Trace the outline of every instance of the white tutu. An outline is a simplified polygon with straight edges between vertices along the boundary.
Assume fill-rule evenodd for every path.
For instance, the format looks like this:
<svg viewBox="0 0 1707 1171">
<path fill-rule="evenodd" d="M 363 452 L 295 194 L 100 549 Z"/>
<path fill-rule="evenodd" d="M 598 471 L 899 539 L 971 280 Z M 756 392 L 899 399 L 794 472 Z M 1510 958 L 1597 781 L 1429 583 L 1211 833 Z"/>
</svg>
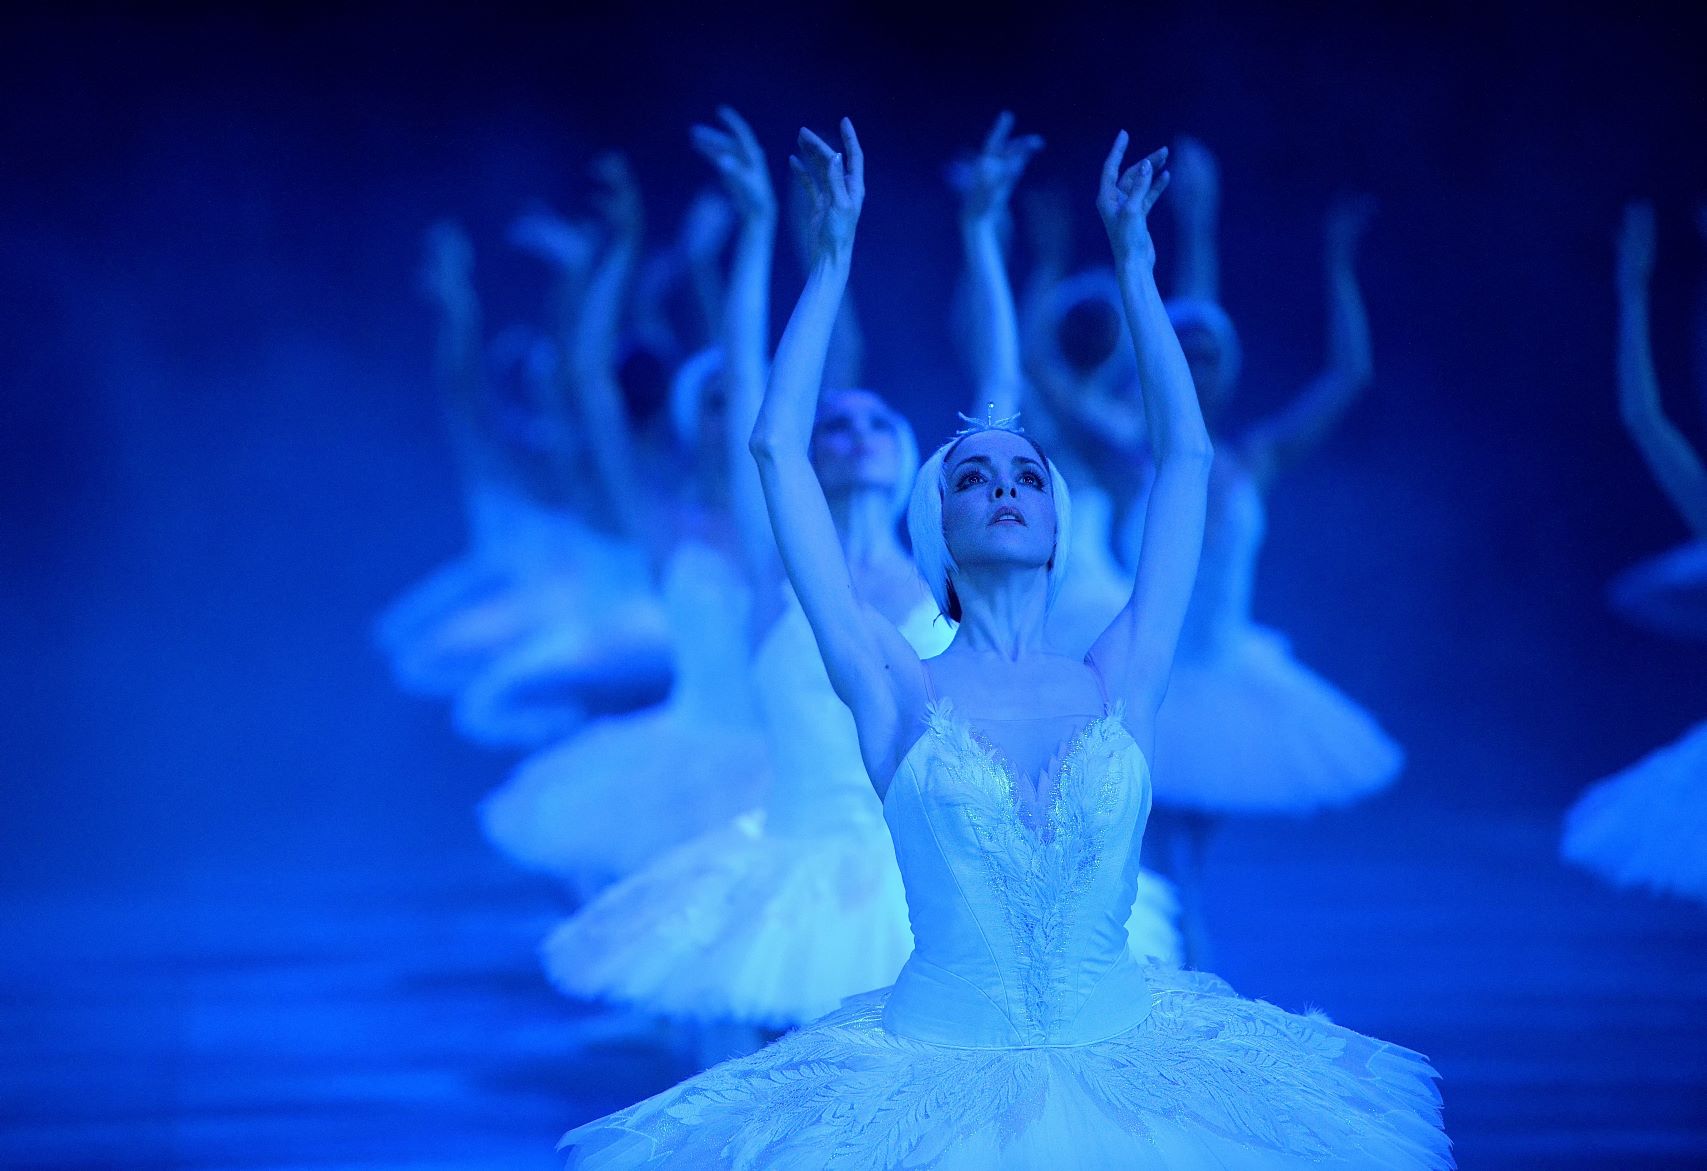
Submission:
<svg viewBox="0 0 1707 1171">
<path fill-rule="evenodd" d="M 1568 813 L 1561 854 L 1568 860 L 1592 870 L 1619 886 L 1641 886 L 1707 901 L 1707 723 L 1696 724 L 1679 739 L 1587 790 Z"/>
<path fill-rule="evenodd" d="M 1215 813 L 1305 813 L 1364 797 L 1392 783 L 1403 766 L 1404 754 L 1365 711 L 1291 656 L 1283 637 L 1253 624 L 1211 658 L 1177 661 L 1155 727 L 1155 798 L 1158 806 Z"/>
<path fill-rule="evenodd" d="M 721 826 L 761 801 L 768 786 L 768 764 L 748 685 L 750 591 L 726 558 L 705 546 L 689 542 L 676 551 L 665 574 L 664 595 L 675 654 L 675 682 L 668 702 L 643 712 L 600 719 L 566 741 L 526 760 L 505 784 L 484 800 L 479 811 L 488 839 L 520 864 L 558 876 L 585 894 L 631 873 L 691 838 Z"/>
<path fill-rule="evenodd" d="M 1440 1100 L 1427 1062 L 1415 1053 L 1336 1026 L 1317 1016 L 1294 1016 L 1263 1002 L 1243 1000 L 1215 977 L 1152 967 L 1146 975 L 1154 1005 L 1146 1019 L 1126 1032 L 1091 1044 L 991 1049 L 937 1045 L 889 1032 L 882 1026 L 887 990 L 861 997 L 755 1054 L 721 1064 L 644 1102 L 569 1132 L 570 1166 L 588 1171 L 651 1168 L 691 1171 L 1193 1171 L 1400 1171 L 1452 1167 L 1448 1141 L 1439 1128 Z"/>
<path fill-rule="evenodd" d="M 1609 588 L 1609 600 L 1614 609 L 1631 622 L 1661 634 L 1707 640 L 1707 540 L 1696 540 L 1638 564 L 1616 578 Z"/>
<path fill-rule="evenodd" d="M 496 481 L 477 486 L 469 496 L 471 540 L 469 552 L 432 572 L 384 610 L 375 624 L 374 640 L 389 659 L 399 688 L 411 694 L 435 697 L 452 696 L 502 653 L 515 647 L 536 629 L 543 615 L 534 602 L 529 586 L 563 571 L 566 566 L 552 560 L 552 551 L 565 546 L 577 528 L 567 517 L 529 498 L 522 490 Z"/>
<path fill-rule="evenodd" d="M 839 833 L 806 837 L 766 834 L 764 813 L 752 813 L 677 850 L 610 889 L 551 934 L 541 950 L 549 977 L 566 995 L 622 1003 L 665 1016 L 703 1020 L 738 1020 L 779 1029 L 821 1016 L 853 990 L 880 987 L 893 980 L 912 948 L 904 895 L 887 830 L 879 818 L 866 819 Z"/>
<path fill-rule="evenodd" d="M 506 606 L 525 627 L 524 636 L 509 643 L 458 694 L 452 716 L 459 733 L 476 743 L 499 748 L 536 748 L 560 739 L 579 728 L 589 715 L 624 711 L 662 700 L 669 685 L 670 660 L 669 624 L 660 600 L 652 588 L 642 553 L 625 543 L 579 524 L 558 533 L 551 557 L 558 569 L 533 577 L 505 599 Z"/>
</svg>

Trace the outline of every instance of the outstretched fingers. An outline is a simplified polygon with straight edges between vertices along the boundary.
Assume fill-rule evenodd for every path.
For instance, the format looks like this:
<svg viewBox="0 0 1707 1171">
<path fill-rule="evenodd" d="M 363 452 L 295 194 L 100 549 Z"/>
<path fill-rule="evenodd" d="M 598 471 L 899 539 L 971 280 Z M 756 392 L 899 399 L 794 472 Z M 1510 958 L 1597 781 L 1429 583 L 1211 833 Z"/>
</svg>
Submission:
<svg viewBox="0 0 1707 1171">
<path fill-rule="evenodd" d="M 863 150 L 851 119 L 843 117 L 840 123 L 840 129 L 846 154 L 846 184 L 848 192 L 854 200 L 862 202 L 865 191 Z"/>
<path fill-rule="evenodd" d="M 1121 166 L 1130 138 L 1125 130 L 1118 132 L 1110 151 L 1103 162 L 1099 190 L 1099 203 L 1118 199 Z"/>
</svg>

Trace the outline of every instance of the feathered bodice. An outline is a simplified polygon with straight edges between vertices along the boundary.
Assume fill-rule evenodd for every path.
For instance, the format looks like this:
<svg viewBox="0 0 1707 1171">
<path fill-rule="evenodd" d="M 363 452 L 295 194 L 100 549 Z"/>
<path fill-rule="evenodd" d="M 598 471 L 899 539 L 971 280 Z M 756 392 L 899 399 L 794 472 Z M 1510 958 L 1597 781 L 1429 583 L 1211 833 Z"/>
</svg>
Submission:
<svg viewBox="0 0 1707 1171">
<path fill-rule="evenodd" d="M 902 760 L 883 804 L 905 883 L 915 947 L 888 1001 L 883 1024 L 896 1033 L 941 1044 L 976 1047 L 1078 1045 L 1105 1039 L 1137 1025 L 1149 1011 L 1150 999 L 1140 970 L 1129 953 L 1126 928 L 1139 874 L 1139 846 L 1151 799 L 1148 761 L 1125 729 L 1118 708 L 1086 723 L 1057 760 L 1040 811 L 1028 816 L 1013 769 L 947 702 L 938 700 L 929 709 L 926 731 Z"/>
</svg>

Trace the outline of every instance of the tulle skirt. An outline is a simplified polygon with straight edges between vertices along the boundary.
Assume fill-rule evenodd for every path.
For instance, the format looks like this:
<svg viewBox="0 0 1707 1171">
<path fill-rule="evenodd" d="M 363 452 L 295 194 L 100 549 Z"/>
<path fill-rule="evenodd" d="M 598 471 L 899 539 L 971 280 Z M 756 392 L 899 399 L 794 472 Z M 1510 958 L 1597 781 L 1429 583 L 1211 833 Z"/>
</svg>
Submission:
<svg viewBox="0 0 1707 1171">
<path fill-rule="evenodd" d="M 1153 1010 L 1141 1024 L 1106 1041 L 1071 1047 L 981 1049 L 938 1046 L 889 1033 L 880 1023 L 887 990 L 865 995 L 751 1056 L 731 1060 L 646 1101 L 573 1130 L 563 1139 L 571 1167 L 595 1171 L 648 1168 L 694 1171 L 1164 1171 L 1402 1171 L 1453 1167 L 1432 1069 L 1420 1055 L 1311 1017 L 1292 1016 L 1266 1003 L 1241 999 L 1215 977 L 1151 967 Z"/>
<path fill-rule="evenodd" d="M 520 865 L 558 877 L 585 895 L 635 872 L 673 848 L 725 824 L 762 801 L 769 780 L 763 738 L 753 725 L 714 718 L 668 704 L 639 713 L 596 721 L 579 734 L 526 760 L 479 808 L 482 825 L 490 841 Z"/>
<path fill-rule="evenodd" d="M 1673 743 L 1654 752 L 1623 771 L 1591 787 L 1568 813 L 1562 848 L 1564 858 L 1596 872 L 1619 886 L 1641 886 L 1707 901 L 1707 723 L 1702 721 Z"/>
<path fill-rule="evenodd" d="M 1277 813 L 1300 814 L 1361 799 L 1393 782 L 1403 765 L 1403 752 L 1366 711 L 1291 656 L 1283 636 L 1253 624 L 1231 636 L 1224 649 L 1210 657 L 1185 657 L 1175 663 L 1166 698 L 1157 716 L 1154 774 L 1154 796 L 1158 806 L 1210 813 L 1249 814 Z"/>
<path fill-rule="evenodd" d="M 550 935 L 541 948 L 547 973 L 561 991 L 576 998 L 609 1000 L 678 1019 L 740 1021 L 778 1029 L 815 1019 L 851 995 L 892 983 L 912 948 L 904 892 L 886 825 L 876 817 L 850 819 L 834 832 L 806 835 L 766 834 L 764 813 L 755 811 L 685 845 L 609 889 Z"/>
<path fill-rule="evenodd" d="M 1707 640 L 1707 540 L 1697 540 L 1640 563 L 1616 578 L 1609 588 L 1610 603 L 1626 619 L 1661 634 Z"/>
<path fill-rule="evenodd" d="M 463 688 L 500 655 L 519 644 L 536 627 L 538 612 L 517 594 L 512 576 L 491 561 L 470 555 L 443 565 L 385 609 L 375 624 L 374 640 L 390 663 L 397 686 L 407 694 L 445 699 Z"/>
<path fill-rule="evenodd" d="M 580 597 L 565 597 L 545 611 L 531 634 L 488 663 L 457 695 L 452 718 L 459 733 L 475 743 L 496 748 L 536 749 L 553 743 L 580 729 L 591 716 L 626 711 L 661 702 L 668 692 L 672 660 L 666 616 L 655 598 L 640 594 L 594 604 Z"/>
</svg>

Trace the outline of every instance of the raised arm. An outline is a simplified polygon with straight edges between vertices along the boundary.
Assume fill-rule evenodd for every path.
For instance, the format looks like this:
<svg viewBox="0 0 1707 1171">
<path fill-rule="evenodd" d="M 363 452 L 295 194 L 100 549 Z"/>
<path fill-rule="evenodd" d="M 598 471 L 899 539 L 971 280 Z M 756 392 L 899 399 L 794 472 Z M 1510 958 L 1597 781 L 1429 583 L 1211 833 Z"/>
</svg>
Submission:
<svg viewBox="0 0 1707 1171">
<path fill-rule="evenodd" d="M 843 118 L 841 132 L 845 157 L 804 128 L 791 165 L 811 197 L 810 265 L 805 285 L 780 341 L 751 443 L 782 562 L 812 629 L 835 691 L 853 713 L 867 769 L 880 792 L 885 790 L 902 746 L 903 712 L 912 710 L 907 700 L 922 677 L 916 654 L 894 626 L 859 598 L 829 508 L 810 461 L 810 446 L 826 353 L 849 273 L 855 232 L 864 197 L 864 158 L 851 122 Z"/>
<path fill-rule="evenodd" d="M 569 355 L 572 383 L 585 429 L 592 464 L 621 533 L 656 553 L 660 551 L 655 533 L 651 533 L 631 434 L 616 373 L 615 354 L 622 309 L 642 243 L 643 215 L 638 190 L 625 160 L 615 154 L 596 161 L 594 173 L 604 189 L 600 203 L 610 236 L 589 280 L 585 301 L 578 316 Z"/>
<path fill-rule="evenodd" d="M 1012 138 L 1013 114 L 1004 112 L 998 116 L 979 153 L 950 172 L 961 195 L 961 234 L 972 299 L 972 360 L 977 393 L 969 413 L 976 418 L 992 406 L 999 418 L 1018 412 L 1023 392 L 1017 314 L 999 233 L 1013 191 L 1030 158 L 1043 146 L 1043 139 L 1034 135 Z"/>
<path fill-rule="evenodd" d="M 1627 205 L 1617 244 L 1617 287 L 1620 310 L 1617 356 L 1619 399 L 1623 422 L 1650 469 L 1651 474 L 1697 537 L 1707 538 L 1707 469 L 1679 430 L 1664 413 L 1650 346 L 1649 287 L 1655 249 L 1654 208 L 1645 201 Z"/>
<path fill-rule="evenodd" d="M 728 395 L 726 436 L 733 509 L 747 571 L 759 598 L 774 592 L 777 559 L 763 492 L 748 448 L 765 390 L 769 319 L 769 292 L 777 222 L 777 205 L 765 157 L 749 125 L 733 110 L 724 106 L 717 111 L 721 127 L 695 126 L 691 132 L 694 147 L 718 169 L 738 216 L 738 230 L 721 325 Z"/>
<path fill-rule="evenodd" d="M 844 389 L 862 386 L 865 345 L 864 336 L 853 299 L 845 290 L 832 332 L 824 368 L 823 385 L 832 389 Z M 811 192 L 800 182 L 788 186 L 788 207 L 791 234 L 797 258 L 805 275 L 810 275 L 814 260 L 813 218 L 815 213 Z"/>
<path fill-rule="evenodd" d="M 1212 450 L 1188 366 L 1154 279 L 1155 252 L 1146 217 L 1167 183 L 1165 147 L 1121 173 L 1128 137 L 1122 131 L 1105 161 L 1097 204 L 1108 231 L 1137 363 L 1154 470 L 1133 592 L 1125 608 L 1093 647 L 1092 655 L 1127 706 L 1128 718 L 1148 729 L 1164 694 L 1201 554 Z"/>
<path fill-rule="evenodd" d="M 1325 368 L 1286 409 L 1256 425 L 1246 437 L 1244 454 L 1254 475 L 1265 483 L 1312 451 L 1331 431 L 1371 381 L 1373 375 L 1369 326 L 1355 272 L 1356 250 L 1374 212 L 1374 201 L 1365 195 L 1336 200 L 1326 217 L 1324 257 L 1327 300 L 1327 358 Z"/>
<path fill-rule="evenodd" d="M 465 477 L 477 478 L 501 458 L 492 436 L 493 422 L 482 365 L 480 304 L 472 283 L 473 248 L 463 230 L 452 221 L 441 221 L 428 230 L 420 281 L 423 294 L 436 313 L 434 375 L 457 460 Z"/>
<path fill-rule="evenodd" d="M 1169 167 L 1173 194 L 1170 199 L 1175 229 L 1174 296 L 1219 302 L 1219 267 L 1218 236 L 1220 181 L 1218 164 L 1212 152 L 1199 140 L 1186 136 L 1180 139 L 1170 154 Z"/>
</svg>

